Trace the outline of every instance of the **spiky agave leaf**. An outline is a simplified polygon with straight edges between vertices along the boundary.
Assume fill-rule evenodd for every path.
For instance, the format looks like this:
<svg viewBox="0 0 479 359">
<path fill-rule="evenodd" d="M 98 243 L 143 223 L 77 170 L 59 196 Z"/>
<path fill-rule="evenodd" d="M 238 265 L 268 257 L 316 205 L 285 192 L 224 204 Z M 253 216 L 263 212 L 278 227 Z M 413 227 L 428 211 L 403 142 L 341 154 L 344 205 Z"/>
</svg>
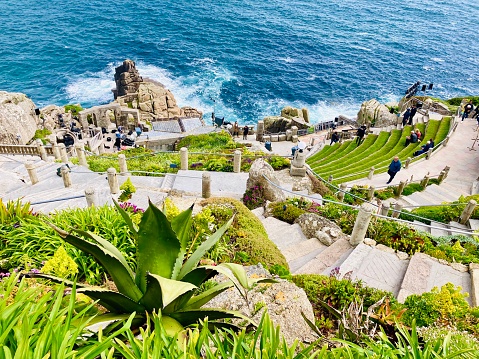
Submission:
<svg viewBox="0 0 479 359">
<path fill-rule="evenodd" d="M 171 278 L 181 247 L 180 243 L 170 223 L 163 212 L 160 210 L 149 201 L 149 206 L 143 215 L 139 228 L 137 243 L 137 260 L 138 266 L 135 280 L 142 293 L 145 293 L 147 284 L 147 272 L 166 278 Z"/>
<path fill-rule="evenodd" d="M 115 199 L 113 199 L 114 204 L 117 209 L 127 224 L 130 229 L 132 233 L 134 238 L 137 239 L 138 234 L 138 230 L 132 220 L 128 213 L 123 209 Z"/>
<path fill-rule="evenodd" d="M 180 243 L 180 249 L 171 278 L 172 279 L 177 279 L 179 273 L 183 264 L 184 259 L 186 252 L 186 247 L 188 243 L 191 227 L 192 218 L 193 204 L 192 206 L 175 217 L 171 220 L 171 224 L 172 228 L 176 235 Z"/>
<path fill-rule="evenodd" d="M 167 314 L 171 317 L 175 319 L 185 327 L 192 324 L 198 323 L 206 318 L 210 321 L 226 319 L 239 319 L 244 320 L 254 325 L 257 325 L 251 319 L 244 315 L 239 312 L 219 309 L 203 308 L 198 309 L 187 309 Z"/>
</svg>

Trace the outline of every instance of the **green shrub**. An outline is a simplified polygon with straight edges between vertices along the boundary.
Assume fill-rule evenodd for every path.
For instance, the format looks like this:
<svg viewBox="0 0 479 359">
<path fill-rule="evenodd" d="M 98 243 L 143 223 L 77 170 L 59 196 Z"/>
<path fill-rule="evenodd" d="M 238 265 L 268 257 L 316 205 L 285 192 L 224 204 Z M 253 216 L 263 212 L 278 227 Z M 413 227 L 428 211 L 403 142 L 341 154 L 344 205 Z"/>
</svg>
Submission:
<svg viewBox="0 0 479 359">
<path fill-rule="evenodd" d="M 222 151 L 225 149 L 236 149 L 236 143 L 229 133 L 224 131 L 206 134 L 194 135 L 190 135 L 185 137 L 178 142 L 177 148 L 187 147 L 191 152 L 214 151 L 219 149 Z"/>
<path fill-rule="evenodd" d="M 65 112 L 67 112 L 71 111 L 72 116 L 78 116 L 79 114 L 83 109 L 80 104 L 69 104 L 64 106 Z"/>
<path fill-rule="evenodd" d="M 262 187 L 260 186 L 254 186 L 254 187 L 246 190 L 242 198 L 243 203 L 248 209 L 252 210 L 256 208 L 264 206 L 266 202 L 264 198 L 264 191 Z"/>
<path fill-rule="evenodd" d="M 277 264 L 289 269 L 285 258 L 273 242 L 269 239 L 265 230 L 260 220 L 245 206 L 240 201 L 228 198 L 212 198 L 201 201 L 201 205 L 210 209 L 219 226 L 231 217 L 227 215 L 236 213 L 232 224 L 224 235 L 234 257 L 229 260 L 241 263 L 245 265 L 255 265 L 261 262 L 265 269 Z"/>
<path fill-rule="evenodd" d="M 34 140 L 38 139 L 42 140 L 42 143 L 45 144 L 47 143 L 46 138 L 46 137 L 50 135 L 51 133 L 52 132 L 47 129 L 37 129 L 35 132 L 34 137 L 31 139 Z"/>
<path fill-rule="evenodd" d="M 383 189 L 375 191 L 374 196 L 379 199 L 384 200 L 395 197 L 396 195 L 396 187 L 394 186 L 389 186 L 385 189 Z"/>
<path fill-rule="evenodd" d="M 422 191 L 425 189 L 418 183 L 410 183 L 404 187 L 402 194 L 404 196 L 408 196 L 413 193 Z"/>
<path fill-rule="evenodd" d="M 48 259 L 42 267 L 41 272 L 47 274 L 51 274 L 61 278 L 72 279 L 78 272 L 78 266 L 69 255 L 68 255 L 63 246 L 60 246 L 51 259 Z"/>
<path fill-rule="evenodd" d="M 130 177 L 128 177 L 126 181 L 120 186 L 120 190 L 122 191 L 118 199 L 120 202 L 124 202 L 129 200 L 136 191 L 135 187 L 131 181 Z"/>
<path fill-rule="evenodd" d="M 297 218 L 306 212 L 306 210 L 297 207 L 290 203 L 286 202 L 274 202 L 269 204 L 269 207 L 273 216 L 280 220 L 288 223 L 293 224 Z"/>
<path fill-rule="evenodd" d="M 282 169 L 287 168 L 290 166 L 290 161 L 288 158 L 277 156 L 272 156 L 267 158 L 267 162 L 272 166 L 274 170 L 278 170 Z"/>
<path fill-rule="evenodd" d="M 218 158 L 213 158 L 209 159 L 205 162 L 203 167 L 205 171 L 226 172 L 233 172 L 233 164 L 232 160 L 225 157 L 216 157 Z"/>
</svg>

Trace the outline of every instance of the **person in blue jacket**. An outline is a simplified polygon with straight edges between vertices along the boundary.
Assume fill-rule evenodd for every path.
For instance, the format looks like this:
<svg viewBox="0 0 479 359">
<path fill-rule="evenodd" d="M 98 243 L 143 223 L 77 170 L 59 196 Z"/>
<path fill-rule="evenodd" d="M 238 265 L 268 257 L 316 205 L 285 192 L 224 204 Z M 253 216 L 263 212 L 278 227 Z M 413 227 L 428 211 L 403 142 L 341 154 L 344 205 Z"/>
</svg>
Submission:
<svg viewBox="0 0 479 359">
<path fill-rule="evenodd" d="M 395 156 L 393 160 L 389 166 L 388 173 L 390 177 L 387 183 L 387 184 L 391 183 L 391 182 L 395 176 L 400 170 L 402 166 L 398 156 Z"/>
</svg>

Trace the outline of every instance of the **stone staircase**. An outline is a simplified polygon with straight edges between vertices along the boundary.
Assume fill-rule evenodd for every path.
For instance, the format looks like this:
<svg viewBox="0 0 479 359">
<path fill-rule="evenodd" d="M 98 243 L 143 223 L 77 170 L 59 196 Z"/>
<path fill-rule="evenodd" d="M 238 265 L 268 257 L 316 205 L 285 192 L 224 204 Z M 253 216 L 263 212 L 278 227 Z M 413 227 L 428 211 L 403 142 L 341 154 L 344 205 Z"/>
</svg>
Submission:
<svg viewBox="0 0 479 359">
<path fill-rule="evenodd" d="M 341 276 L 349 272 L 353 280 L 360 280 L 367 286 L 392 292 L 403 303 L 407 296 L 413 294 L 419 294 L 430 291 L 435 286 L 440 287 L 449 282 L 461 287 L 463 291 L 469 293 L 473 290 L 471 275 L 467 266 L 456 263 L 449 264 L 422 253 L 416 253 L 411 257 L 401 252 L 396 253 L 393 249 L 377 243 L 373 240 L 369 239 L 355 247 L 351 246 L 347 240 L 339 239 L 329 247 L 324 245 L 314 238 L 308 239 L 298 230 L 297 225 L 291 225 L 271 217 L 264 218 L 264 209 L 260 208 L 252 211 L 262 222 L 270 238 L 279 248 L 288 262 L 292 274 L 316 274 L 329 275 L 333 269 L 338 268 Z M 476 305 L 475 301 L 468 297 L 469 303 Z"/>
<path fill-rule="evenodd" d="M 63 165 L 52 161 L 44 161 L 32 156 L 0 156 L 0 197 L 4 201 L 20 199 L 24 202 L 31 202 L 34 211 L 45 213 L 68 208 L 86 207 L 87 203 L 84 197 L 86 188 L 94 188 L 98 205 L 112 204 L 112 198 L 117 198 L 119 194 L 111 195 L 106 174 L 99 174 L 77 165 L 69 164 L 72 187 L 64 188 L 63 179 L 57 175 L 57 169 Z M 165 187 L 165 182 L 169 182 L 166 186 L 170 188 L 175 179 L 161 177 L 129 176 L 137 190 L 129 202 L 145 209 L 148 205 L 148 199 L 155 203 L 161 203 L 166 196 Z M 27 161 L 34 164 L 39 181 L 36 185 L 31 184 L 25 165 Z M 128 176 L 117 176 L 120 185 L 127 180 Z"/>
</svg>

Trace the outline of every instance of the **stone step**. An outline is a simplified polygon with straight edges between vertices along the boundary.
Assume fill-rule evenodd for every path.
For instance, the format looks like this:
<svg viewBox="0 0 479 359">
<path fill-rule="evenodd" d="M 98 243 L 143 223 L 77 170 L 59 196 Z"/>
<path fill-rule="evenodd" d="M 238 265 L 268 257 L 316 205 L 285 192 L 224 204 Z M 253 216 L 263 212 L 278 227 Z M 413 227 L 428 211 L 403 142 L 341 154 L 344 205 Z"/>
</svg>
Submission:
<svg viewBox="0 0 479 359">
<path fill-rule="evenodd" d="M 422 222 L 415 220 L 414 220 L 410 226 L 417 230 L 418 231 L 423 232 L 430 233 L 430 229 L 428 225 Z"/>
<path fill-rule="evenodd" d="M 296 245 L 303 241 L 306 241 L 307 239 L 303 233 L 299 224 L 295 224 L 291 225 L 284 222 L 281 222 L 287 225 L 276 225 L 278 226 L 271 225 L 273 221 L 269 220 L 267 224 L 265 223 L 268 221 L 263 222 L 267 233 L 270 240 L 272 240 L 280 250 L 282 250 L 291 246 Z"/>
<path fill-rule="evenodd" d="M 311 238 L 283 249 L 282 252 L 289 264 L 290 263 L 299 260 L 303 262 L 302 265 L 313 258 L 323 250 L 328 247 L 323 244 L 316 238 Z M 306 261 L 306 256 L 312 256 Z M 311 255 L 311 253 L 315 253 L 315 255 Z"/>
<path fill-rule="evenodd" d="M 465 231 L 472 234 L 472 232 L 468 226 L 466 225 L 461 224 L 458 222 L 453 221 L 449 222 L 449 228 L 452 229 L 456 229 Z M 449 231 L 449 232 L 450 235 L 459 234 L 454 232 Z"/>
<path fill-rule="evenodd" d="M 175 182 L 176 176 L 171 174 L 166 174 L 161 185 L 161 189 L 164 190 L 171 190 L 173 187 Z"/>
<path fill-rule="evenodd" d="M 451 283 L 462 288 L 463 293 L 471 293 L 471 278 L 469 272 L 459 271 L 448 265 L 442 264 L 435 259 L 423 253 L 415 253 L 410 261 L 402 282 L 400 288 L 397 298 L 399 302 L 403 303 L 408 296 L 412 294 L 421 294 L 430 291 L 434 287 L 440 287 L 447 283 Z M 456 266 L 462 270 L 467 270 L 467 267 L 456 264 Z M 470 297 L 467 297 L 468 302 L 471 303 Z"/>
<path fill-rule="evenodd" d="M 475 231 L 479 230 L 479 220 L 475 219 L 469 219 L 469 228 Z"/>
<path fill-rule="evenodd" d="M 437 237 L 450 235 L 448 230 L 449 226 L 446 225 L 446 224 L 438 222 L 431 222 L 431 226 L 435 227 L 439 227 L 442 229 L 434 228 L 430 228 L 430 231 L 431 235 Z"/>
<path fill-rule="evenodd" d="M 346 239 L 339 239 L 330 246 L 326 248 L 318 255 L 305 264 L 300 268 L 293 273 L 296 274 L 324 274 L 325 271 L 340 262 L 342 263 L 343 256 L 347 256 L 353 249 L 353 248 Z"/>
<path fill-rule="evenodd" d="M 454 180 L 448 178 L 443 182 L 442 182 L 440 186 L 441 188 L 446 190 L 452 194 L 456 194 L 456 196 L 455 200 L 457 200 L 461 195 L 468 196 L 471 194 L 471 184 L 469 183 L 465 183 L 460 181 Z"/>
<path fill-rule="evenodd" d="M 362 243 L 357 246 L 340 267 L 340 273 L 343 275 L 351 271 L 351 279 L 356 280 L 360 280 L 367 286 L 391 292 L 397 297 L 401 284 L 410 260 L 400 260 L 392 248 L 383 246 L 371 247 Z"/>
<path fill-rule="evenodd" d="M 260 207 L 256 208 L 251 211 L 262 223 L 264 219 L 265 221 L 264 212 L 265 212 L 263 207 Z"/>
<path fill-rule="evenodd" d="M 430 196 L 431 196 L 435 199 L 439 200 L 443 202 L 452 202 L 458 199 L 456 192 L 452 193 L 446 189 L 434 184 L 431 185 L 427 186 L 423 194 Z"/>
<path fill-rule="evenodd" d="M 408 201 L 411 200 L 415 202 L 419 205 L 422 206 L 426 206 L 436 204 L 440 204 L 438 202 L 430 197 L 426 194 L 424 194 L 421 192 L 415 192 L 408 196 L 407 195 Z"/>
</svg>

